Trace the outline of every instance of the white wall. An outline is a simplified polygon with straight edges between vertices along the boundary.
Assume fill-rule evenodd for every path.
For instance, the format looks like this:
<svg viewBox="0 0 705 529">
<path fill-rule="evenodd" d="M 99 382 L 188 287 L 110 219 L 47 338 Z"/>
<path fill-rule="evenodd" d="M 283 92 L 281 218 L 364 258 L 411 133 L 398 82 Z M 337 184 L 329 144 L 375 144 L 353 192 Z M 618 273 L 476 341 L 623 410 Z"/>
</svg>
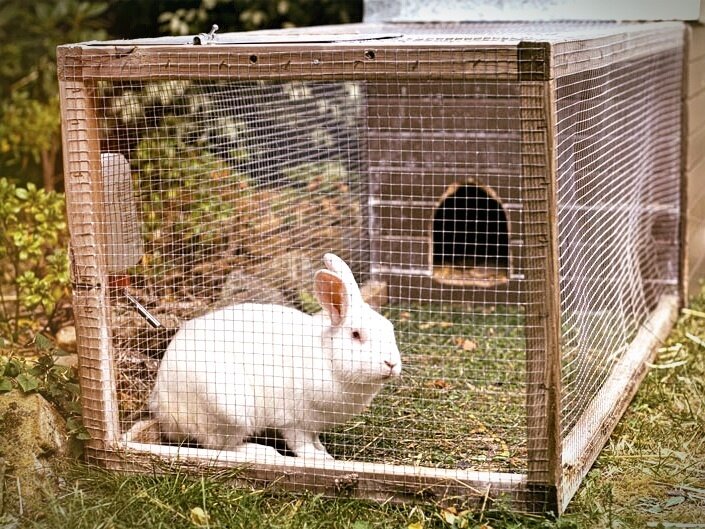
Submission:
<svg viewBox="0 0 705 529">
<path fill-rule="evenodd" d="M 479 21 L 494 20 L 499 21 L 524 20 L 698 20 L 701 12 L 701 0 L 449 0 L 365 0 L 365 13 L 364 18 L 365 22 L 402 21 Z"/>
</svg>

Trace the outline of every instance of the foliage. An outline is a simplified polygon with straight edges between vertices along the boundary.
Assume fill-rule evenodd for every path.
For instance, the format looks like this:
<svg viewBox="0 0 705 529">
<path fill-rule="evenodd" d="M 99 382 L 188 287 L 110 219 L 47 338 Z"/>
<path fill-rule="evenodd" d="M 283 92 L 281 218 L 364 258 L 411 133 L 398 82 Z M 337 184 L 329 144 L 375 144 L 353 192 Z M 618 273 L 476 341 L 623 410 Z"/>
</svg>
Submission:
<svg viewBox="0 0 705 529">
<path fill-rule="evenodd" d="M 289 527 L 367 529 L 393 527 L 403 529 L 597 529 L 612 528 L 635 529 L 650 526 L 695 527 L 701 525 L 705 511 L 705 356 L 705 293 L 684 311 L 676 330 L 670 336 L 630 408 L 565 514 L 559 520 L 513 513 L 501 505 L 492 506 L 491 510 L 468 510 L 462 505 L 376 503 L 345 498 L 328 498 L 311 494 L 288 494 L 268 489 L 251 489 L 232 486 L 238 472 L 213 473 L 206 477 L 188 476 L 174 469 L 164 468 L 165 475 L 123 475 L 77 464 L 66 477 L 68 485 L 62 494 L 49 500 L 42 518 L 34 527 L 73 527 L 77 529 L 101 527 Z"/>
<path fill-rule="evenodd" d="M 44 102 L 34 99 L 30 99 L 26 92 L 12 92 L 10 97 L 0 104 L 0 115 L 3 119 L 0 123 L 0 156 L 4 158 L 9 165 L 18 167 L 24 172 L 33 164 L 42 167 L 43 174 L 47 176 L 44 180 L 45 187 L 52 187 L 55 168 L 55 162 L 60 143 L 60 126 L 59 99 L 55 96 Z"/>
<path fill-rule="evenodd" d="M 192 265 L 206 255 L 216 251 L 227 242 L 224 231 L 215 227 L 232 216 L 232 206 L 222 193 L 214 193 L 212 188 L 204 184 L 204 172 L 210 173 L 214 182 L 219 179 L 232 182 L 233 178 L 224 169 L 222 163 L 206 151 L 187 146 L 182 133 L 187 122 L 170 116 L 161 126 L 148 131 L 137 146 L 135 161 L 140 170 L 143 197 L 140 201 L 145 217 L 145 236 L 150 244 L 148 253 L 159 261 L 149 264 L 158 265 L 165 254 L 182 256 L 182 265 Z"/>
<path fill-rule="evenodd" d="M 122 38 L 157 36 L 161 33 L 174 34 L 194 34 L 209 30 L 213 23 L 219 24 L 221 32 L 294 26 L 355 22 L 362 18 L 362 1 L 343 0 L 178 0 L 145 3 L 141 0 L 112 0 L 98 1 L 76 0 L 3 0 L 0 4 L 0 95 L 0 139 L 0 175 L 4 167 L 9 174 L 21 175 L 23 181 L 43 184 L 48 190 L 59 186 L 60 136 L 58 116 L 56 46 L 60 44 L 104 39 L 112 35 Z"/>
<path fill-rule="evenodd" d="M 22 180 L 37 183 L 42 182 L 46 188 L 53 189 L 57 182 L 56 168 L 61 144 L 57 92 L 56 45 L 68 42 L 74 42 L 107 37 L 107 32 L 99 27 L 99 18 L 107 7 L 107 3 L 76 0 L 39 0 L 31 2 L 20 0 L 3 0 L 0 4 L 0 57 L 0 102 L 0 167 L 6 166 L 9 172 L 22 176 Z"/>
<path fill-rule="evenodd" d="M 91 2 L 83 0 L 38 0 L 31 2 L 20 0 L 4 0 L 0 6 L 0 53 L 3 57 L 0 67 L 0 97 L 5 100 L 12 92 L 23 91 L 30 97 L 42 101 L 47 101 L 57 93 L 56 58 L 56 46 L 62 43 L 104 38 L 108 35 L 105 29 L 100 28 L 100 17 L 105 11 L 108 5 L 104 2 Z"/>
<path fill-rule="evenodd" d="M 69 278 L 67 247 L 67 231 L 63 195 L 37 188 L 33 183 L 19 188 L 3 177 L 0 181 L 0 303 L 0 335 L 8 336 L 13 343 L 27 342 L 32 333 L 52 327 L 62 305 L 68 301 Z"/>
<path fill-rule="evenodd" d="M 162 31 L 177 35 L 195 34 L 209 30 L 212 24 L 218 24 L 222 31 L 258 30 L 259 29 L 357 22 L 362 18 L 362 1 L 337 0 L 201 0 L 199 5 L 195 7 L 186 6 L 163 12 L 159 17 Z"/>
<path fill-rule="evenodd" d="M 125 153 L 135 177 L 137 200 L 140 206 L 146 255 L 142 262 L 154 272 L 163 272 L 167 256 L 171 265 L 194 266 L 207 258 L 247 256 L 257 259 L 263 257 L 265 237 L 292 235 L 286 245 L 302 244 L 303 238 L 295 239 L 292 231 L 309 233 L 314 205 L 307 190 L 317 192 L 316 214 L 328 207 L 331 225 L 348 216 L 353 200 L 341 204 L 340 192 L 349 195 L 348 180 L 354 176 L 350 166 L 356 147 L 351 132 L 357 125 L 356 87 L 343 83 L 286 83 L 153 81 L 137 84 L 103 83 L 99 86 L 101 127 L 104 131 L 106 151 Z M 318 96 L 325 97 L 326 105 L 321 105 Z"/>
<path fill-rule="evenodd" d="M 35 345 L 39 354 L 36 359 L 31 361 L 14 355 L 3 347 L 0 342 L 0 394 L 16 389 L 26 394 L 36 392 L 40 394 L 58 410 L 66 419 L 67 428 L 71 443 L 71 449 L 75 456 L 80 453 L 81 442 L 90 438 L 81 421 L 80 392 L 75 369 L 57 363 L 58 358 L 67 354 L 63 351 L 55 347 L 51 340 L 40 333 L 36 338 Z"/>
<path fill-rule="evenodd" d="M 705 515 L 705 290 L 683 312 L 676 327 L 662 347 L 635 399 L 570 506 L 569 512 L 579 513 L 585 528 L 619 527 L 638 528 L 662 523 L 667 527 L 685 527 L 689 524 L 701 525 Z"/>
</svg>

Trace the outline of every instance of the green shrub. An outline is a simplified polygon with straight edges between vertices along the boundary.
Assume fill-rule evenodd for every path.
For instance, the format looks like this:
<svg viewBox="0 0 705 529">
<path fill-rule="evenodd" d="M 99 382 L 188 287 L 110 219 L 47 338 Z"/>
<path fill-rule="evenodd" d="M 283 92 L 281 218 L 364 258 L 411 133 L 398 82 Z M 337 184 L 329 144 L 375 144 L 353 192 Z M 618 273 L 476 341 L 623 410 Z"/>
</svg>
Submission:
<svg viewBox="0 0 705 529">
<path fill-rule="evenodd" d="M 25 187 L 18 187 L 5 178 L 0 178 L 0 334 L 15 344 L 26 345 L 38 331 L 55 328 L 60 310 L 67 304 L 69 296 L 69 279 L 67 245 L 68 236 L 63 195 L 55 192 L 50 192 L 30 184 Z"/>
</svg>

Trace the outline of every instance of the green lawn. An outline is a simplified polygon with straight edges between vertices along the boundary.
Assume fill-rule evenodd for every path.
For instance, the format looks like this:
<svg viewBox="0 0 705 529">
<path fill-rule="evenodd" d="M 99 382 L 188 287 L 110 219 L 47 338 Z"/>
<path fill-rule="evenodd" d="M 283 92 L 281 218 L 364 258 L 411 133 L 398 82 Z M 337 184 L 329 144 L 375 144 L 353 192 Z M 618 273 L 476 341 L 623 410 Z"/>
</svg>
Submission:
<svg viewBox="0 0 705 529">
<path fill-rule="evenodd" d="M 525 362 L 522 314 L 514 307 L 486 313 L 440 311 L 437 307 L 409 306 L 385 309 L 385 314 L 395 325 L 396 334 L 404 359 L 403 378 L 383 389 L 375 399 L 370 410 L 356 420 L 324 436 L 323 441 L 337 458 L 390 463 L 522 473 L 526 471 Z"/>
<path fill-rule="evenodd" d="M 66 465 L 63 485 L 58 493 L 51 493 L 33 517 L 23 520 L 20 526 L 43 528 L 144 528 L 243 527 L 340 528 L 366 529 L 378 527 L 421 528 L 464 527 L 473 528 L 624 528 L 663 527 L 705 527 L 705 345 L 699 339 L 705 337 L 705 296 L 701 296 L 684 312 L 629 409 L 571 504 L 567 513 L 557 521 L 541 517 L 517 515 L 501 508 L 493 511 L 469 513 L 458 510 L 444 510 L 438 505 L 397 505 L 342 499 L 332 499 L 308 494 L 293 495 L 272 490 L 255 490 L 236 488 L 230 484 L 231 472 L 203 478 L 178 474 L 161 477 L 140 475 L 125 476 L 73 463 Z M 403 399 L 393 387 L 382 399 Z M 15 527 L 15 523 L 7 516 L 0 519 L 0 526 Z M 433 462 L 433 454 L 426 454 L 427 462 Z M 401 326 L 400 335 L 411 331 Z M 453 390 L 438 383 L 445 392 Z M 422 394 L 427 388 L 415 388 Z"/>
</svg>

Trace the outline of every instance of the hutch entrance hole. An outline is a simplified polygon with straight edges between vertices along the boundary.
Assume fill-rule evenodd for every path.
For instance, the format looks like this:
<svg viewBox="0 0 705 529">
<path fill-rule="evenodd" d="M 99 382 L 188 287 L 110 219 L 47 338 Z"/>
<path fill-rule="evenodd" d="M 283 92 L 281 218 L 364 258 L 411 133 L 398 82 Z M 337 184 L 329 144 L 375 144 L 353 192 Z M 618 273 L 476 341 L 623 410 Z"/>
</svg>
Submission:
<svg viewBox="0 0 705 529">
<path fill-rule="evenodd" d="M 451 186 L 435 209 L 432 228 L 433 277 L 441 282 L 467 285 L 492 286 L 508 281 L 510 260 L 509 249 L 509 231 L 507 218 L 501 203 L 492 192 L 472 184 Z"/>
</svg>

